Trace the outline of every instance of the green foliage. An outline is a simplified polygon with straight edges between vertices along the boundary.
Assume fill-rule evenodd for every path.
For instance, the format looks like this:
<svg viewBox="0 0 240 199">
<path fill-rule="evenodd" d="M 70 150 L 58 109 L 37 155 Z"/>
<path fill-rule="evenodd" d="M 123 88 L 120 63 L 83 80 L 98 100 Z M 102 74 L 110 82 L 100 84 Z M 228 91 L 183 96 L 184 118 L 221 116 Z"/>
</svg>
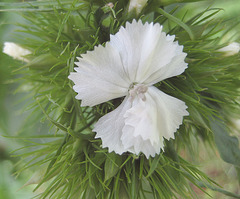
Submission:
<svg viewBox="0 0 240 199">
<path fill-rule="evenodd" d="M 215 140 L 216 144 L 217 147 L 223 160 L 238 167 L 240 167 L 240 155 L 239 142 L 237 138 L 238 137 L 230 136 L 228 135 L 228 131 L 226 127 L 223 122 L 217 121 L 211 121 L 210 125 L 211 124 L 214 135 Z"/>
<path fill-rule="evenodd" d="M 51 137 L 55 140 L 42 144 L 41 148 L 37 150 L 30 150 L 37 146 L 34 144 L 20 150 L 32 151 L 25 153 L 19 153 L 21 157 L 32 155 L 34 158 L 30 160 L 22 170 L 26 169 L 30 166 L 44 165 L 50 161 L 46 169 L 45 174 L 36 188 L 37 190 L 45 181 L 50 181 L 44 193 L 38 198 L 48 198 L 46 197 L 56 198 L 122 198 L 123 191 L 127 198 L 146 198 L 151 191 L 154 198 L 178 198 L 178 194 L 186 198 L 192 198 L 193 194 L 186 178 L 195 184 L 195 180 L 211 183 L 211 180 L 204 174 L 198 170 L 195 166 L 190 164 L 177 155 L 175 151 L 171 151 L 177 157 L 177 161 L 173 160 L 170 153 L 162 154 L 148 160 L 142 155 L 138 158 L 128 154 L 121 156 L 112 153 L 108 154 L 107 151 L 100 148 L 98 140 L 91 140 L 91 143 L 85 141 L 78 138 L 76 139 L 71 136 L 67 135 L 60 146 L 61 139 L 56 140 L 54 136 Z"/>
<path fill-rule="evenodd" d="M 188 3 L 195 2 L 204 1 L 202 0 L 157 0 L 152 2 L 159 4 L 157 5 L 161 6 L 165 6 L 176 3 Z"/>
<path fill-rule="evenodd" d="M 67 77 L 74 67 L 74 62 L 78 56 L 100 44 L 104 45 L 109 39 L 109 34 L 115 34 L 119 29 L 123 25 L 133 17 L 126 14 L 128 2 L 124 0 L 114 2 L 113 8 L 102 1 L 40 1 L 14 4 L 0 3 L 0 6 L 13 6 L 9 11 L 23 11 L 22 15 L 27 21 L 23 24 L 16 24 L 20 27 L 16 35 L 20 44 L 34 53 L 27 56 L 30 62 L 14 70 L 21 85 L 17 91 L 27 90 L 28 97 L 35 100 L 25 109 L 32 111 L 30 118 L 36 115 L 41 115 L 41 122 L 48 122 L 51 128 L 48 134 L 42 132 L 38 135 L 34 134 L 30 137 L 19 137 L 28 141 L 29 145 L 14 153 L 21 158 L 24 165 L 18 173 L 30 168 L 44 168 L 45 172 L 35 189 L 46 185 L 44 192 L 36 197 L 41 198 L 104 198 L 132 198 L 194 198 L 195 194 L 192 190 L 190 182 L 204 191 L 204 186 L 228 195 L 230 193 L 215 187 L 218 186 L 194 165 L 181 158 L 177 150 L 184 147 L 191 151 L 191 137 L 193 136 L 213 144 L 214 138 L 219 148 L 218 139 L 222 142 L 227 136 L 214 128 L 215 123 L 211 119 L 216 117 L 224 120 L 228 119 L 226 114 L 239 107 L 237 100 L 239 93 L 238 88 L 240 84 L 239 55 L 228 57 L 216 50 L 226 45 L 221 39 L 231 28 L 228 21 L 221 21 L 213 18 L 221 9 L 208 9 L 190 18 L 185 12 L 182 18 L 176 17 L 177 7 L 168 12 L 163 8 L 156 7 L 155 1 L 150 1 L 139 17 L 145 22 L 150 21 L 162 24 L 166 33 L 176 36 L 176 40 L 183 46 L 187 55 L 188 68 L 185 73 L 156 84 L 159 89 L 186 102 L 190 116 L 185 118 L 184 123 L 176 134 L 176 140 L 165 141 L 164 152 L 153 158 L 146 159 L 144 155 L 137 156 L 127 153 L 121 156 L 114 153 L 108 153 L 106 149 L 101 148 L 101 141 L 94 139 L 94 134 L 91 130 L 93 125 L 100 117 L 114 109 L 120 104 L 122 99 L 117 99 L 91 108 L 87 107 L 80 107 L 80 102 L 75 99 L 75 94 L 72 88 L 72 84 Z M 227 155 L 231 154 L 233 144 L 229 150 Z M 25 126 L 33 125 L 28 120 Z"/>
</svg>

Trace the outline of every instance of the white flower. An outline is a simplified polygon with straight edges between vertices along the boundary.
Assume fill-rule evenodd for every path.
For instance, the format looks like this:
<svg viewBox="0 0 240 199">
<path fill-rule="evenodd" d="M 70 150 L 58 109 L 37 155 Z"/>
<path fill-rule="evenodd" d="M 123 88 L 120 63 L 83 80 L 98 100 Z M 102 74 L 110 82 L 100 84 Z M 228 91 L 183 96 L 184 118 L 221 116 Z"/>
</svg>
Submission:
<svg viewBox="0 0 240 199">
<path fill-rule="evenodd" d="M 235 54 L 239 53 L 240 48 L 240 44 L 236 42 L 233 42 L 229 44 L 229 45 L 222 48 L 217 51 L 222 52 L 224 52 L 226 57 L 235 55 Z"/>
<path fill-rule="evenodd" d="M 72 72 L 69 77 L 75 84 L 73 88 L 78 94 L 76 98 L 82 100 L 81 106 L 94 106 L 113 99 L 126 96 L 121 105 L 111 112 L 100 118 L 93 130 L 96 134 L 96 138 L 102 138 L 102 147 L 109 147 L 109 152 L 114 151 L 119 154 L 129 151 L 135 154 L 142 152 L 148 157 L 159 153 L 163 146 L 163 142 L 164 138 L 169 139 L 174 138 L 174 134 L 181 124 L 184 116 L 188 115 L 187 108 L 184 102 L 168 95 L 162 92 L 152 85 L 158 82 L 183 73 L 187 66 L 184 60 L 187 54 L 182 52 L 183 47 L 174 42 L 174 36 L 166 35 L 159 24 L 147 23 L 143 25 L 141 21 L 137 22 L 135 20 L 131 23 L 127 23 L 125 28 L 121 27 L 118 33 L 110 36 L 110 42 L 107 42 L 105 47 L 101 46 L 95 47 L 94 51 L 88 52 L 81 57 L 77 63 L 76 72 Z"/>
<path fill-rule="evenodd" d="M 4 53 L 14 58 L 15 59 L 26 62 L 29 62 L 29 60 L 23 57 L 32 53 L 28 50 L 23 48 L 16 44 L 12 42 L 5 42 L 4 44 L 3 53 Z"/>
<path fill-rule="evenodd" d="M 131 12 L 132 10 L 136 10 L 136 12 L 138 15 L 146 4 L 148 0 L 130 0 L 129 5 L 128 11 Z"/>
</svg>

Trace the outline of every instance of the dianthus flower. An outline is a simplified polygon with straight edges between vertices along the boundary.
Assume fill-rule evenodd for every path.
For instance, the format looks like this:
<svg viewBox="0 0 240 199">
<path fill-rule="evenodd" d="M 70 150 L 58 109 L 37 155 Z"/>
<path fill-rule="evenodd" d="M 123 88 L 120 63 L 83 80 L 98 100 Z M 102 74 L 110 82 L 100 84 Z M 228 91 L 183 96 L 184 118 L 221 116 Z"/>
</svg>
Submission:
<svg viewBox="0 0 240 199">
<path fill-rule="evenodd" d="M 96 132 L 96 138 L 101 138 L 102 142 L 102 147 L 108 147 L 109 152 L 114 151 L 119 154 L 126 152 L 130 152 L 138 155 L 141 152 L 145 154 L 147 158 L 159 154 L 164 144 L 164 138 L 168 140 L 174 138 L 174 134 L 182 123 L 183 117 L 188 115 L 187 108 L 184 102 L 166 94 L 153 85 L 158 82 L 181 74 L 188 67 L 184 60 L 187 54 L 183 52 L 183 47 L 174 41 L 175 37 L 162 32 L 162 28 L 159 24 L 147 23 L 143 24 L 140 19 L 137 23 L 134 19 L 132 23 L 127 23 L 125 28 L 121 27 L 118 33 L 110 36 L 110 41 L 106 43 L 105 47 L 101 46 L 97 46 L 93 51 L 89 51 L 81 56 L 75 64 L 78 66 L 68 77 L 76 84 L 72 87 L 78 94 L 75 98 L 81 100 L 81 106 L 94 106 L 116 98 L 125 97 L 121 104 L 114 110 L 100 118 L 94 127 L 93 131 Z"/>
</svg>

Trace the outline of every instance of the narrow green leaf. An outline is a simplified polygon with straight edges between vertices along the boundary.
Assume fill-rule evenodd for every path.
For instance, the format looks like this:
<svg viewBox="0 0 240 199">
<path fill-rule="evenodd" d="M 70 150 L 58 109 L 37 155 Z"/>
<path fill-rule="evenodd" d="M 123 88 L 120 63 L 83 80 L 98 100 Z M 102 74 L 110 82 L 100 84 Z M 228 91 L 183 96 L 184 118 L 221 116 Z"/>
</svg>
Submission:
<svg viewBox="0 0 240 199">
<path fill-rule="evenodd" d="M 228 131 L 225 125 L 222 121 L 218 120 L 211 120 L 210 123 L 212 130 L 214 134 L 214 137 L 216 145 L 221 157 L 224 161 L 234 165 L 240 167 L 240 155 L 239 142 L 237 138 L 237 137 L 230 136 L 228 133 Z"/>
<path fill-rule="evenodd" d="M 39 106 L 49 121 L 54 125 L 63 131 L 68 132 L 68 128 L 67 128 L 60 123 L 55 121 L 51 118 L 49 116 L 44 109 L 38 99 L 36 100 L 39 105 Z"/>
<path fill-rule="evenodd" d="M 96 168 L 100 170 L 102 170 L 102 168 L 101 168 L 94 163 L 90 157 L 89 157 L 87 152 L 85 148 L 84 149 L 84 153 L 88 161 Z"/>
<path fill-rule="evenodd" d="M 4 2 L 0 2 L 0 7 L 27 7 L 44 6 L 51 6 L 56 5 L 54 6 L 58 5 L 58 2 L 54 1 L 50 0 L 52 1 L 34 1 L 22 2 L 16 3 L 12 2 L 10 3 Z M 66 1 L 61 1 L 61 4 L 67 4 L 72 3 L 72 0 L 67 1 L 65 0 Z"/>
<path fill-rule="evenodd" d="M 54 157 L 49 164 L 46 172 L 47 174 L 55 163 L 58 157 L 61 153 L 64 146 L 68 141 L 70 137 L 70 135 L 68 134 L 66 134 L 64 139 L 57 151 Z"/>
<path fill-rule="evenodd" d="M 131 199 L 137 199 L 137 198 L 139 191 L 138 184 L 139 186 L 138 180 L 136 174 L 136 170 L 135 165 L 133 165 L 131 175 L 132 175 L 131 182 Z"/>
<path fill-rule="evenodd" d="M 118 155 L 114 153 L 111 153 L 107 155 L 107 158 L 105 162 L 104 168 L 104 172 L 105 176 L 104 181 L 106 181 L 111 178 L 115 176 L 119 170 L 120 168 L 121 162 L 122 164 L 121 156 Z"/>
<path fill-rule="evenodd" d="M 209 184 L 204 183 L 197 181 L 197 183 L 200 187 L 204 188 L 208 188 L 214 191 L 220 192 L 221 193 L 227 196 L 230 196 L 231 197 L 240 199 L 240 195 L 230 192 L 218 187 L 213 186 Z"/>
<path fill-rule="evenodd" d="M 151 175 L 155 170 L 158 166 L 159 160 L 160 162 L 161 155 L 157 155 L 159 156 L 157 158 L 156 156 L 152 162 L 150 161 L 149 160 L 150 166 L 150 168 L 146 177 L 147 179 L 150 175 L 151 177 Z"/>
<path fill-rule="evenodd" d="M 13 138 L 22 139 L 32 139 L 47 138 L 53 138 L 64 137 L 64 135 L 59 134 L 55 134 L 53 135 L 43 135 L 29 136 L 9 136 L 1 135 L 1 136 L 6 138 L 10 138 L 15 139 Z"/>
<path fill-rule="evenodd" d="M 211 185 L 207 184 L 203 184 L 202 182 L 198 182 L 198 184 L 199 186 L 208 188 L 214 191 L 216 191 L 224 194 L 224 195 L 236 198 L 240 198 L 240 195 L 227 191 L 218 187 L 215 187 Z"/>
<path fill-rule="evenodd" d="M 58 34 L 56 39 L 56 43 L 57 43 L 60 37 L 64 27 L 69 18 L 72 11 L 70 9 L 65 16 L 58 30 Z"/>
<path fill-rule="evenodd" d="M 158 8 L 157 11 L 158 12 L 174 22 L 180 26 L 184 29 L 185 29 L 187 33 L 188 33 L 190 38 L 192 39 L 190 40 L 194 40 L 194 35 L 190 27 L 180 20 L 172 15 L 163 10 L 164 9 Z"/>
</svg>

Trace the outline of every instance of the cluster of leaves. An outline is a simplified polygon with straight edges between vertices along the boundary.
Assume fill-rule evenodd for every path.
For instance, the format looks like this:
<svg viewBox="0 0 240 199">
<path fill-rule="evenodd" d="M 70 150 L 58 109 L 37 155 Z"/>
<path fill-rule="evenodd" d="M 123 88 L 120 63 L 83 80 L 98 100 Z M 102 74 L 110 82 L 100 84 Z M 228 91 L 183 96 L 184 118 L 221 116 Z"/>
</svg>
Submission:
<svg viewBox="0 0 240 199">
<path fill-rule="evenodd" d="M 19 77 L 17 81 L 22 83 L 19 89 L 23 88 L 34 101 L 26 110 L 32 110 L 32 116 L 40 113 L 42 121 L 47 120 L 52 126 L 50 134 L 42 133 L 28 137 L 31 144 L 19 150 L 19 157 L 22 157 L 25 165 L 19 172 L 23 171 L 31 167 L 39 169 L 39 165 L 45 169 L 45 173 L 39 182 L 35 190 L 44 184 L 48 184 L 46 190 L 37 197 L 42 198 L 164 198 L 194 198 L 194 193 L 190 187 L 189 182 L 200 188 L 207 187 L 224 193 L 233 197 L 239 197 L 214 186 L 213 182 L 203 173 L 178 155 L 176 151 L 176 147 L 190 145 L 192 136 L 198 136 L 212 143 L 214 137 L 220 134 L 231 143 L 232 138 L 225 132 L 226 128 L 217 118 L 226 121 L 226 114 L 240 106 L 236 100 L 239 95 L 237 88 L 240 82 L 239 59 L 238 55 L 227 58 L 215 50 L 222 47 L 219 35 L 230 29 L 223 20 L 217 23 L 212 18 L 220 9 L 208 9 L 191 18 L 187 18 L 187 13 L 181 20 L 174 16 L 177 8 L 167 12 L 160 7 L 162 1 L 149 1 L 148 5 L 139 16 L 127 15 L 127 1 L 123 0 L 110 2 L 96 1 L 64 1 L 56 0 L 11 4 L 14 8 L 7 11 L 23 11 L 23 16 L 26 20 L 26 24 L 17 24 L 20 28 L 17 35 L 20 44 L 34 53 L 26 57 L 31 61 L 22 67 L 15 70 Z M 70 72 L 73 71 L 75 58 L 89 50 L 93 50 L 96 45 L 103 44 L 109 40 L 109 35 L 117 32 L 119 28 L 133 18 L 141 18 L 144 22 L 148 21 L 163 24 L 165 32 L 176 35 L 176 38 L 188 54 L 187 60 L 189 67 L 184 74 L 164 81 L 156 85 L 161 90 L 186 102 L 190 116 L 185 119 L 183 124 L 176 135 L 176 140 L 165 141 L 165 151 L 154 158 L 147 159 L 142 155 L 137 157 L 127 153 L 121 156 L 114 153 L 107 153 L 107 149 L 101 149 L 101 140 L 95 140 L 91 127 L 101 116 L 116 108 L 122 99 L 114 100 L 92 108 L 87 107 L 81 108 L 79 101 L 74 98 L 75 94 L 72 89 L 72 84 L 67 78 Z M 46 138 L 46 142 L 33 141 L 29 138 Z M 233 151 L 229 150 L 228 156 L 233 154 Z M 220 139 L 219 144 L 226 143 Z M 239 166 L 237 161 L 234 165 Z"/>
<path fill-rule="evenodd" d="M 238 54 L 228 57 L 217 51 L 222 47 L 227 45 L 230 41 L 226 41 L 223 43 L 222 38 L 235 26 L 239 26 L 238 21 L 229 27 L 228 25 L 229 21 L 224 21 L 211 18 L 221 11 L 220 9 L 208 9 L 189 19 L 186 19 L 185 25 L 179 24 L 177 18 L 174 22 L 180 25 L 178 26 L 169 23 L 165 18 L 158 17 L 157 21 L 165 26 L 167 32 L 170 34 L 176 35 L 176 39 L 184 46 L 184 51 L 188 54 L 187 58 L 188 68 L 184 74 L 176 78 L 172 78 L 160 83 L 157 85 L 160 89 L 169 94 L 183 100 L 187 104 L 190 115 L 185 121 L 185 125 L 188 129 L 184 129 L 182 133 L 190 131 L 192 133 L 196 132 L 199 135 L 206 140 L 210 141 L 211 136 L 219 133 L 212 127 L 214 122 L 221 126 L 222 121 L 227 122 L 231 117 L 235 117 L 239 118 L 239 89 L 238 89 L 240 81 L 239 58 Z M 159 14 L 165 14 L 162 10 Z M 166 18 L 170 18 L 167 14 Z M 184 20 L 185 14 L 182 20 Z"/>
</svg>

